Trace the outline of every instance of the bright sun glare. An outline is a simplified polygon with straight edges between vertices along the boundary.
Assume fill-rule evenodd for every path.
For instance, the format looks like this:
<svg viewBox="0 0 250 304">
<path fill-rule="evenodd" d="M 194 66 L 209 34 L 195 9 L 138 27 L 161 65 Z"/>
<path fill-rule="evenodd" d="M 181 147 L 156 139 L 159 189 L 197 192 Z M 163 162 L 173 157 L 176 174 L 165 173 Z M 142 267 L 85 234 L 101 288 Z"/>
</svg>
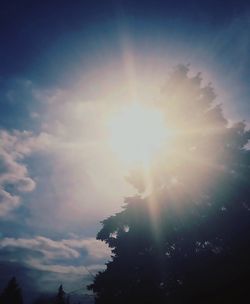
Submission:
<svg viewBox="0 0 250 304">
<path fill-rule="evenodd" d="M 143 163 L 148 165 L 154 158 L 165 141 L 167 134 L 163 114 L 157 109 L 136 103 L 124 108 L 115 114 L 111 119 L 109 124 L 111 145 L 113 150 L 121 160 L 129 164 Z"/>
</svg>

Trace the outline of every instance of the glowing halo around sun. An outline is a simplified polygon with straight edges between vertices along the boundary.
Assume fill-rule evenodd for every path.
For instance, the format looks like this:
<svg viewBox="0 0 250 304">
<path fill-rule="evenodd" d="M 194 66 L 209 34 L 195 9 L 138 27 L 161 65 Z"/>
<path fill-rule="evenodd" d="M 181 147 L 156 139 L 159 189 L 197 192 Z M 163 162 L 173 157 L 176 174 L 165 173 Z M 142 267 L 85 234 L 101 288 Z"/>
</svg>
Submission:
<svg viewBox="0 0 250 304">
<path fill-rule="evenodd" d="M 115 154 L 124 162 L 128 164 L 141 164 L 148 165 L 156 157 L 157 153 L 165 142 L 167 136 L 167 132 L 162 112 L 152 107 L 137 103 L 135 103 L 127 106 L 114 114 L 111 118 L 109 122 L 110 144 Z"/>
</svg>

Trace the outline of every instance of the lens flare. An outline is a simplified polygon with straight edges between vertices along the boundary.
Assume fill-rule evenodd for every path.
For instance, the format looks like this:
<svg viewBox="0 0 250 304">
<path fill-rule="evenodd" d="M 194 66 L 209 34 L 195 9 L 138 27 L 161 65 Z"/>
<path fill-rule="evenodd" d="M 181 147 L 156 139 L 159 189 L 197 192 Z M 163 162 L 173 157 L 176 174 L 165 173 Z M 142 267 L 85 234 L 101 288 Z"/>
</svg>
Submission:
<svg viewBox="0 0 250 304">
<path fill-rule="evenodd" d="M 133 164 L 138 163 L 149 164 L 156 156 L 162 146 L 166 142 L 167 132 L 166 127 L 164 122 L 164 118 L 161 112 L 155 108 L 149 107 L 139 103 L 135 103 L 115 113 L 111 119 L 109 125 L 111 146 L 116 155 L 126 163 Z"/>
</svg>

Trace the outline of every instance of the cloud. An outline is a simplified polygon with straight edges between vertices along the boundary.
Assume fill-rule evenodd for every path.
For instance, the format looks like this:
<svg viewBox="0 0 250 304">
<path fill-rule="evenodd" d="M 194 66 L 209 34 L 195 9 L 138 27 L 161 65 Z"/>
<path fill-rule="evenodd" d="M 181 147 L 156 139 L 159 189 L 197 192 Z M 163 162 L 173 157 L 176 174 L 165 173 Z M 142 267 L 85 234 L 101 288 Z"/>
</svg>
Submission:
<svg viewBox="0 0 250 304">
<path fill-rule="evenodd" d="M 43 271 L 56 273 L 61 274 L 68 274 L 85 276 L 89 276 L 90 273 L 96 273 L 101 270 L 105 268 L 103 264 L 91 265 L 87 267 L 85 266 L 60 265 L 56 264 L 52 264 L 48 265 L 40 263 L 37 259 L 33 259 L 29 261 L 29 266 L 32 266 L 34 269 Z"/>
<path fill-rule="evenodd" d="M 17 273 L 17 269 L 22 269 L 22 273 L 17 277 L 26 278 L 25 282 L 21 281 L 21 285 L 29 285 L 32 281 L 32 277 L 34 277 L 34 282 L 33 291 L 55 291 L 58 286 L 59 282 L 63 283 L 67 291 L 74 290 L 79 287 L 82 288 L 90 283 L 94 274 L 105 268 L 105 263 L 110 257 L 111 252 L 107 246 L 102 242 L 98 241 L 93 238 L 71 239 L 66 239 L 54 240 L 50 238 L 42 236 L 38 236 L 31 238 L 4 238 L 0 239 L 0 263 L 1 267 L 4 271 L 5 275 L 11 276 Z"/>
<path fill-rule="evenodd" d="M 18 196 L 12 195 L 6 191 L 0 188 L 0 216 L 6 216 L 10 211 L 18 206 L 20 202 L 20 198 Z"/>
<path fill-rule="evenodd" d="M 32 202 L 29 206 L 30 218 L 28 219 L 30 226 L 63 231 L 73 231 L 76 226 L 93 226 L 111 213 L 119 211 L 123 197 L 134 193 L 134 189 L 124 179 L 124 170 L 112 153 L 107 143 L 107 137 L 105 124 L 116 103 L 116 98 L 105 98 L 96 100 L 89 100 L 81 88 L 69 89 L 36 89 L 33 97 L 47 108 L 40 117 L 42 134 L 46 134 L 50 143 L 47 147 L 47 158 L 39 159 L 35 166 L 40 167 L 36 190 L 31 196 Z M 48 215 L 47 209 L 51 210 Z"/>
<path fill-rule="evenodd" d="M 86 239 L 70 239 L 62 240 L 62 243 L 73 248 L 80 249 L 84 248 L 87 250 L 88 254 L 92 259 L 96 260 L 105 259 L 109 257 L 110 255 L 110 251 L 104 243 L 96 240 L 97 239 L 92 238 L 88 238 Z"/>
<path fill-rule="evenodd" d="M 22 193 L 30 192 L 34 190 L 36 186 L 35 180 L 29 176 L 28 168 L 24 161 L 29 155 L 35 151 L 39 151 L 46 148 L 49 143 L 49 137 L 46 133 L 42 133 L 36 136 L 31 132 L 25 131 L 21 132 L 16 130 L 11 132 L 4 130 L 0 130 L 0 206 L 0 217 L 7 217 L 11 212 L 13 210 L 20 206 Z"/>
<path fill-rule="evenodd" d="M 34 238 L 4 238 L 0 240 L 1 255 L 4 256 L 3 252 L 10 251 L 12 252 L 12 256 L 18 258 L 19 262 L 22 262 L 34 268 L 45 271 L 65 273 L 65 272 L 82 273 L 80 274 L 86 273 L 86 268 L 82 266 L 68 265 L 68 261 L 72 261 L 81 259 L 81 262 L 85 263 L 94 270 L 98 264 L 106 260 L 110 257 L 110 251 L 106 245 L 102 242 L 98 241 L 93 238 L 83 239 L 71 239 L 53 240 L 46 237 L 38 236 Z M 58 260 L 62 263 L 57 265 L 54 261 L 58 262 Z"/>
<path fill-rule="evenodd" d="M 57 242 L 45 237 L 37 236 L 39 237 L 37 237 L 33 239 L 27 239 L 21 238 L 17 239 L 13 238 L 4 238 L 4 239 L 0 241 L 0 248 L 10 248 L 28 249 L 32 251 L 37 251 L 41 253 L 45 259 L 50 260 L 58 258 L 75 258 L 79 257 L 79 253 L 75 250 L 67 246 L 60 242 Z"/>
<path fill-rule="evenodd" d="M 52 269 L 58 272 L 52 272 L 42 269 L 44 270 L 38 270 L 39 267 L 35 268 L 31 268 L 17 261 L 13 262 L 9 261 L 5 262 L 0 262 L 0 266 L 1 270 L 0 275 L 0 292 L 5 288 L 8 281 L 14 275 L 17 279 L 21 287 L 24 298 L 24 303 L 33 303 L 34 299 L 38 298 L 42 294 L 49 296 L 55 295 L 57 291 L 60 284 L 63 284 L 64 290 L 67 292 L 78 290 L 79 294 L 81 294 L 81 298 L 86 291 L 87 293 L 86 286 L 91 283 L 92 278 L 85 268 L 85 274 L 71 273 L 63 271 L 59 272 L 58 273 L 59 269 L 54 269 L 56 267 L 52 267 Z"/>
<path fill-rule="evenodd" d="M 85 226 L 99 222 L 103 217 L 119 210 L 123 197 L 134 193 L 134 189 L 122 178 L 125 174 L 119 163 L 110 155 L 111 151 L 106 143 L 105 121 L 116 101 L 117 91 L 112 93 L 116 96 L 107 97 L 107 89 L 104 84 L 105 97 L 90 101 L 81 87 L 69 89 L 54 88 L 56 89 L 39 88 L 29 81 L 22 80 L 9 86 L 8 97 L 9 103 L 17 104 L 18 93 L 22 88 L 21 98 L 28 99 L 28 104 L 37 105 L 37 107 L 29 106 L 28 112 L 32 120 L 36 119 L 39 125 L 38 132 L 19 130 L 0 130 L 0 179 L 1 199 L 0 216 L 5 220 L 12 219 L 23 206 L 30 212 L 25 222 L 35 229 L 70 229 L 71 225 L 78 225 L 84 221 Z"/>
</svg>

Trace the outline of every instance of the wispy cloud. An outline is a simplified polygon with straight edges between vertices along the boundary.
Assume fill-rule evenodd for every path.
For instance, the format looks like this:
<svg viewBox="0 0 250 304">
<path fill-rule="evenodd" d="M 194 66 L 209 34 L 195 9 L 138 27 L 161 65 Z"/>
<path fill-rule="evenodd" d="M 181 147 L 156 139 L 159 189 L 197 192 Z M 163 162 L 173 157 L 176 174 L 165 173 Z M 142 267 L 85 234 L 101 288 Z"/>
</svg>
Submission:
<svg viewBox="0 0 250 304">
<path fill-rule="evenodd" d="M 67 259 L 76 258 L 80 257 L 80 250 L 86 250 L 86 256 L 90 256 L 92 260 L 97 260 L 106 258 L 111 254 L 107 247 L 103 242 L 98 241 L 93 238 L 79 239 L 71 239 L 53 240 L 49 238 L 41 236 L 38 236 L 34 238 L 4 238 L 0 240 L 0 248 L 17 248 L 28 249 L 32 251 L 37 251 L 42 253 L 44 258 L 45 258 L 49 261 L 54 259 L 61 258 Z"/>
<path fill-rule="evenodd" d="M 110 256 L 110 251 L 106 245 L 101 242 L 94 239 L 95 238 L 79 239 L 71 239 L 53 240 L 46 237 L 39 236 L 32 238 L 4 238 L 0 240 L 0 250 L 1 248 L 0 260 L 4 260 L 8 256 L 14 262 L 18 262 L 27 266 L 33 269 L 49 272 L 60 273 L 68 273 L 82 275 L 89 275 L 89 272 L 95 272 L 103 268 L 104 262 L 108 260 Z"/>
</svg>

